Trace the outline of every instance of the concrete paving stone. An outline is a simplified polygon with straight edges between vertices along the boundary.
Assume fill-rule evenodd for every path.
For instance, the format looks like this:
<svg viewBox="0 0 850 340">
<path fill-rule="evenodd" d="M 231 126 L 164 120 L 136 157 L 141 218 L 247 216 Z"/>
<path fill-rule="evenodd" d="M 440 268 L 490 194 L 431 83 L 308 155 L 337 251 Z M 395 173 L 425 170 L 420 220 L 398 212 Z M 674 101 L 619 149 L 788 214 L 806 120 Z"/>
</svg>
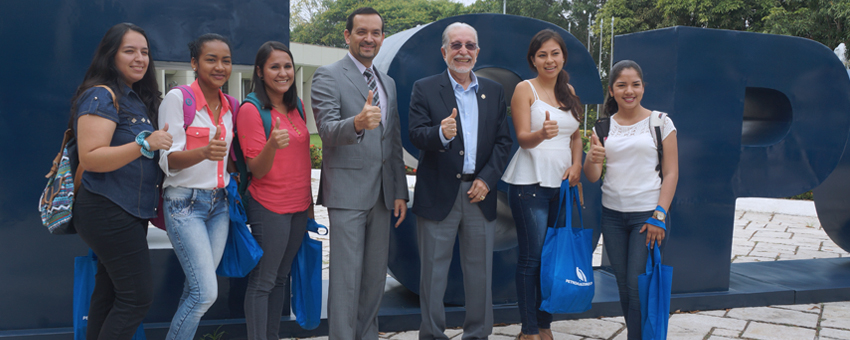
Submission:
<svg viewBox="0 0 850 340">
<path fill-rule="evenodd" d="M 627 337 L 627 332 L 628 331 L 624 330 L 623 331 L 619 333 L 613 338 L 610 340 L 628 340 Z M 588 339 L 590 339 L 589 337 Z"/>
<path fill-rule="evenodd" d="M 850 330 L 850 312 L 850 301 L 846 301 L 840 302 L 823 303 L 823 311 L 821 325 L 822 327 L 826 327 Z"/>
<path fill-rule="evenodd" d="M 838 253 L 824 252 L 812 252 L 814 253 L 794 254 L 780 254 L 779 259 L 780 261 L 785 260 L 802 260 L 817 259 L 834 258 L 838 258 L 842 255 Z"/>
<path fill-rule="evenodd" d="M 771 223 L 766 223 L 764 229 L 761 231 L 769 231 L 782 232 L 786 232 L 787 227 L 789 226 L 784 224 L 773 222 L 769 222 Z"/>
<path fill-rule="evenodd" d="M 743 256 L 750 255 L 751 250 L 752 252 L 752 247 L 741 247 L 733 246 L 731 250 L 731 253 L 730 258 L 734 258 L 736 256 Z"/>
<path fill-rule="evenodd" d="M 768 340 L 814 340 L 817 332 L 813 329 L 799 327 L 795 327 L 756 322 L 750 322 L 750 323 L 741 338 L 751 339 Z"/>
<path fill-rule="evenodd" d="M 618 323 L 622 325 L 625 325 L 625 320 L 623 316 L 618 316 L 616 317 L 606 317 L 600 318 L 600 320 Z"/>
<path fill-rule="evenodd" d="M 590 339 L 581 336 L 577 336 L 575 335 L 557 332 L 553 331 L 553 335 L 554 339 L 559 340 L 577 340 Z"/>
<path fill-rule="evenodd" d="M 585 319 L 581 320 L 570 320 L 560 321 L 552 323 L 551 328 L 553 332 L 557 331 L 557 332 L 588 337 L 603 339 L 609 339 L 624 327 L 624 325 L 618 322 L 613 322 L 597 319 Z"/>
<path fill-rule="evenodd" d="M 780 253 L 781 252 L 775 251 L 771 252 L 769 251 L 754 251 L 756 250 L 749 252 L 749 256 L 751 256 L 769 258 L 775 261 L 778 257 Z"/>
<path fill-rule="evenodd" d="M 736 220 L 740 219 L 745 213 L 745 210 L 736 210 L 734 215 Z"/>
<path fill-rule="evenodd" d="M 766 226 L 767 222 L 751 221 L 750 222 L 744 229 L 745 230 L 753 230 L 751 231 L 763 230 Z"/>
<path fill-rule="evenodd" d="M 795 245 L 780 244 L 767 242 L 759 242 L 754 246 L 753 251 L 775 252 L 784 253 L 795 253 L 798 247 Z"/>
<path fill-rule="evenodd" d="M 727 310 L 723 309 L 725 310 L 714 310 L 700 311 L 695 314 L 704 315 L 705 315 L 717 317 L 725 317 L 727 312 Z"/>
<path fill-rule="evenodd" d="M 398 333 L 396 332 L 379 332 L 379 338 L 388 339 L 394 335 Z"/>
<path fill-rule="evenodd" d="M 701 331 L 705 335 L 713 328 L 717 327 L 718 328 L 741 331 L 746 327 L 747 322 L 744 320 L 740 320 L 732 318 L 718 317 L 705 315 L 685 313 L 678 314 L 673 314 L 669 321 L 670 328 L 675 325 L 681 328 Z"/>
<path fill-rule="evenodd" d="M 777 244 L 781 244 L 792 245 L 796 246 L 807 242 L 800 242 L 802 241 L 806 241 L 806 239 L 796 240 L 792 240 L 789 238 L 781 239 L 783 238 L 776 238 L 760 236 L 756 235 L 751 238 L 750 241 L 761 242 L 765 242 Z"/>
<path fill-rule="evenodd" d="M 328 337 L 326 336 L 322 336 L 320 337 L 316 337 L 308 338 L 306 339 L 313 340 L 328 340 Z M 293 340 L 300 339 L 298 338 L 283 338 L 280 340 L 287 340 L 291 339 Z"/>
<path fill-rule="evenodd" d="M 393 340 L 418 340 L 419 338 L 419 331 L 408 331 L 406 332 L 401 332 L 397 333 L 388 339 Z"/>
<path fill-rule="evenodd" d="M 446 329 L 444 333 L 445 335 L 451 339 L 452 339 L 459 335 L 463 333 L 462 327 L 461 329 Z M 457 338 L 460 339 L 460 337 Z"/>
<path fill-rule="evenodd" d="M 519 324 L 511 324 L 513 325 L 508 325 L 496 327 L 493 328 L 493 334 L 499 334 L 503 335 L 514 336 L 514 337 L 521 332 L 521 325 Z"/>
<path fill-rule="evenodd" d="M 792 310 L 769 307 L 752 307 L 750 308 L 738 308 L 730 310 L 727 316 L 731 318 L 742 320 L 746 320 L 761 321 L 776 324 L 783 324 L 806 327 L 814 329 L 818 326 L 819 315 L 807 313 Z"/>
<path fill-rule="evenodd" d="M 719 328 L 715 328 L 711 333 L 712 337 L 717 336 L 717 337 L 732 338 L 738 338 L 739 336 L 742 332 L 741 331 L 726 329 Z"/>
<path fill-rule="evenodd" d="M 846 330 L 842 330 L 831 328 L 822 328 L 819 333 L 819 336 L 823 339 L 834 339 L 845 340 L 850 339 L 850 331 Z"/>
<path fill-rule="evenodd" d="M 785 230 L 788 232 L 794 233 L 795 235 L 799 234 L 816 235 L 822 237 L 828 237 L 825 232 L 821 228 L 813 227 L 800 226 L 794 225 L 796 226 L 790 226 Z"/>
<path fill-rule="evenodd" d="M 740 263 L 761 262 L 768 262 L 775 261 L 775 258 L 764 257 L 750 256 L 737 256 L 730 261 L 733 263 Z"/>
<path fill-rule="evenodd" d="M 815 216 L 803 216 L 780 214 L 774 214 L 772 222 L 776 222 L 788 224 L 799 224 L 805 226 L 821 227 L 818 218 Z"/>
<path fill-rule="evenodd" d="M 749 242 L 749 240 L 758 230 L 751 229 L 747 230 L 739 229 L 737 227 L 733 233 L 733 243 L 740 241 L 745 241 Z"/>
<path fill-rule="evenodd" d="M 728 337 L 711 335 L 711 336 L 706 339 L 709 340 L 731 340 L 740 339 L 738 338 L 730 338 Z"/>
<path fill-rule="evenodd" d="M 802 233 L 794 233 L 794 235 L 791 239 L 797 240 L 808 239 L 822 241 L 827 240 L 830 238 L 824 233 L 826 232 L 820 232 L 821 234 L 820 235 L 816 234 Z"/>
<path fill-rule="evenodd" d="M 515 336 L 514 336 L 495 335 L 491 336 L 490 335 L 489 339 L 496 340 L 514 340 L 515 338 Z"/>
<path fill-rule="evenodd" d="M 754 222 L 764 222 L 766 223 L 771 221 L 773 217 L 773 213 L 767 213 L 747 211 L 742 216 L 742 218 L 748 219 Z"/>
<path fill-rule="evenodd" d="M 751 240 L 756 237 L 765 238 L 786 239 L 790 239 L 793 235 L 792 233 L 788 233 L 783 231 L 760 230 L 754 233 L 753 237 L 750 238 Z"/>
<path fill-rule="evenodd" d="M 770 307 L 781 309 L 785 309 L 792 310 L 809 313 L 814 314 L 820 314 L 822 308 L 820 304 L 801 304 L 797 305 L 784 305 L 772 306 Z"/>
</svg>

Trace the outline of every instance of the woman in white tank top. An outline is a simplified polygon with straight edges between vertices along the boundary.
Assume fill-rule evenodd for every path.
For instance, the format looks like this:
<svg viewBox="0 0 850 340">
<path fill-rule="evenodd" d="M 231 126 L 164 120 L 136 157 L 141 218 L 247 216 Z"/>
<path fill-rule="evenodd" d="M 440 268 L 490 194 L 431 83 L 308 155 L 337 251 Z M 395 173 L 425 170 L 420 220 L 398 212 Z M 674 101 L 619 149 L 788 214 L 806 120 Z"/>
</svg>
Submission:
<svg viewBox="0 0 850 340">
<path fill-rule="evenodd" d="M 554 31 L 545 29 L 534 36 L 529 47 L 527 58 L 530 68 L 538 74 L 536 78 L 518 83 L 513 96 L 511 106 L 514 125 L 520 147 L 513 157 L 501 179 L 510 185 L 508 194 L 511 208 L 516 225 L 519 253 L 516 277 L 518 303 L 523 329 L 518 339 L 553 340 L 550 328 L 552 315 L 539 309 L 542 300 L 540 289 L 540 264 L 542 248 L 547 228 L 557 221 L 559 195 L 561 182 L 567 179 L 572 187 L 579 182 L 581 173 L 582 144 L 578 129 L 582 112 L 580 101 L 569 82 L 569 76 L 563 67 L 567 59 L 567 51 L 563 39 Z"/>
<path fill-rule="evenodd" d="M 601 177 L 603 161 L 607 159 L 606 170 L 603 186 L 601 226 L 607 253 L 617 281 L 621 305 L 627 325 L 627 339 L 632 340 L 641 340 L 641 317 L 638 287 L 638 276 L 644 272 L 648 254 L 648 247 L 661 246 L 666 233 L 666 214 L 675 193 L 678 179 L 678 158 L 676 129 L 668 116 L 663 120 L 660 127 L 663 150 L 661 165 L 662 179 L 657 171 L 658 161 L 657 148 L 650 125 L 650 115 L 654 113 L 640 105 L 644 90 L 643 74 L 638 64 L 630 60 L 622 60 L 612 67 L 605 110 L 610 117 L 610 131 L 602 143 L 594 133 L 591 140 L 592 144 L 584 163 L 584 171 L 589 181 L 596 182 Z"/>
</svg>

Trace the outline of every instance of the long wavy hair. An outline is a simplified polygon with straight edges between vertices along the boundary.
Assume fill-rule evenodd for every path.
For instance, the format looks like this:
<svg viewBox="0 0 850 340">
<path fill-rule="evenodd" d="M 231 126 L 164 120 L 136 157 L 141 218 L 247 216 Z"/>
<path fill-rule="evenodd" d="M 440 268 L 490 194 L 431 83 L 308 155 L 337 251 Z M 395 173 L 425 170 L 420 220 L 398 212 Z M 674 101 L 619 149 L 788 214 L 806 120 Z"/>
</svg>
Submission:
<svg viewBox="0 0 850 340">
<path fill-rule="evenodd" d="M 99 85 L 105 85 L 111 88 L 116 97 L 116 101 L 120 101 L 123 92 L 119 90 L 123 81 L 123 75 L 117 68 L 115 64 L 115 57 L 119 50 L 124 36 L 130 30 L 140 33 L 150 45 L 148 38 L 143 29 L 131 23 L 121 23 L 113 26 L 108 30 L 100 42 L 96 50 L 91 63 L 84 77 L 83 81 L 78 87 L 71 101 L 71 116 L 69 122 L 69 128 L 73 128 L 73 124 L 77 109 L 77 99 L 89 88 Z M 161 100 L 161 93 L 157 85 L 153 54 L 149 50 L 149 58 L 147 70 L 142 79 L 132 85 L 132 89 L 137 93 L 146 107 L 146 115 L 154 127 L 158 127 L 158 110 Z"/>
<path fill-rule="evenodd" d="M 616 100 L 610 95 L 613 90 L 613 84 L 625 69 L 634 69 L 637 73 L 642 83 L 644 82 L 642 70 L 640 66 L 635 62 L 631 60 L 622 60 L 613 65 L 610 73 L 608 89 L 603 112 L 609 117 L 618 112 L 619 109 Z"/>
<path fill-rule="evenodd" d="M 271 102 L 267 93 L 263 78 L 258 75 L 259 72 L 264 70 L 265 65 L 273 50 L 283 51 L 289 55 L 294 65 L 294 59 L 290 50 L 285 44 L 275 41 L 269 41 L 260 46 L 255 59 L 254 71 L 249 92 L 254 92 L 258 100 L 262 103 L 263 109 L 271 109 Z M 292 83 L 289 89 L 283 96 L 283 104 L 286 105 L 286 109 L 290 110 L 296 107 L 297 103 L 297 87 L 293 78 Z"/>
<path fill-rule="evenodd" d="M 556 99 L 563 106 L 558 108 L 565 111 L 569 110 L 577 121 L 581 121 L 584 112 L 579 97 L 571 92 L 569 86 L 570 75 L 562 68 L 557 78 L 554 91 Z M 550 29 L 544 29 L 536 34 L 531 40 L 527 54 L 527 61 L 531 70 L 536 73 L 538 73 L 533 61 L 537 52 L 545 42 L 552 40 L 556 42 L 560 47 L 563 53 L 565 66 L 568 59 L 568 52 L 564 41 L 562 37 L 554 31 Z"/>
</svg>

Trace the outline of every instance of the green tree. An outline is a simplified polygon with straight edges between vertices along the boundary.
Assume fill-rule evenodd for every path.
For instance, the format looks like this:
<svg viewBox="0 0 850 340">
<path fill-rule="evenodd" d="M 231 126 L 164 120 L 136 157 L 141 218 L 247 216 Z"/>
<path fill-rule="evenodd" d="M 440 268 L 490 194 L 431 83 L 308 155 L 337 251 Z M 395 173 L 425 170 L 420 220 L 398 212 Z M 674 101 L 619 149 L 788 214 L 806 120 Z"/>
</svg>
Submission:
<svg viewBox="0 0 850 340">
<path fill-rule="evenodd" d="M 850 1 L 846 0 L 786 0 L 779 1 L 779 5 L 770 9 L 769 13 L 763 20 L 763 32 L 768 33 L 799 36 L 817 41 L 833 49 L 841 43 L 847 44 L 850 40 Z"/>
<path fill-rule="evenodd" d="M 296 42 L 344 48 L 346 46 L 343 35 L 346 20 L 351 11 L 359 7 L 370 6 L 380 12 L 386 23 L 385 32 L 387 36 L 419 25 L 428 23 L 448 17 L 468 13 L 467 9 L 462 4 L 444 0 L 408 0 L 404 1 L 390 0 L 322 0 L 322 10 L 313 16 L 311 20 L 295 27 L 291 33 L 291 40 Z"/>
</svg>

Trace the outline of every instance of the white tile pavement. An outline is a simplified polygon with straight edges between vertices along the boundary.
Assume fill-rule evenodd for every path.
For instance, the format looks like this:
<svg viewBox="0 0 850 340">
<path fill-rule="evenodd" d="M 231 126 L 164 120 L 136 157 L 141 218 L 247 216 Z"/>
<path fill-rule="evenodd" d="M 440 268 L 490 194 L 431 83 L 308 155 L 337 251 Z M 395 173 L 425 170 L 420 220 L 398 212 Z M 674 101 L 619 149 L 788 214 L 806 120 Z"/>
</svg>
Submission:
<svg viewBox="0 0 850 340">
<path fill-rule="evenodd" d="M 740 339 L 757 340 L 850 340 L 850 301 L 814 304 L 759 307 L 672 314 L 669 323 L 668 339 L 675 340 L 736 340 Z M 731 261 L 737 263 L 760 261 L 846 257 L 850 255 L 832 242 L 826 235 L 817 219 L 813 202 L 772 199 L 749 198 L 738 200 L 737 207 Z M 626 340 L 625 324 L 622 317 L 558 321 L 551 325 L 557 340 Z M 495 326 L 491 340 L 513 340 L 520 329 L 518 325 Z M 418 339 L 418 331 L 381 334 L 381 339 Z M 313 236 L 323 242 L 324 254 L 323 276 L 327 280 L 328 250 L 329 236 Z M 327 211 L 319 205 L 315 212 L 318 223 L 327 224 Z M 454 329 L 445 332 L 450 339 L 461 339 L 462 330 Z M 600 265 L 602 247 L 597 247 L 594 257 L 594 265 Z M 318 187 L 318 175 L 314 173 L 313 191 L 315 197 Z M 409 180 L 411 191 L 413 182 Z"/>
</svg>

